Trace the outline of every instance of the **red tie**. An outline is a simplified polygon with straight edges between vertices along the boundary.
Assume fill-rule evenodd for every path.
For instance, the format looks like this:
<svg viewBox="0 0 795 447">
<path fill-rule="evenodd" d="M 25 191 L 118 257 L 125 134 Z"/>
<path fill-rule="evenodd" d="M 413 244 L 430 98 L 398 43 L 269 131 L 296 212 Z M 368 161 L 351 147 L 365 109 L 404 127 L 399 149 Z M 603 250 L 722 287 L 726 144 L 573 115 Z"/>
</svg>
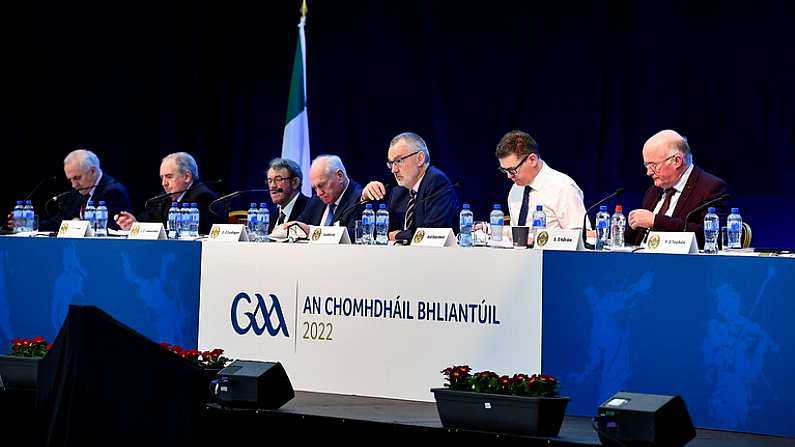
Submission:
<svg viewBox="0 0 795 447">
<path fill-rule="evenodd" d="M 664 215 L 668 210 L 672 197 L 676 191 L 674 188 L 670 188 L 665 191 L 665 197 L 662 205 L 658 213 L 660 215 Z"/>
<path fill-rule="evenodd" d="M 89 195 L 87 194 L 82 196 L 82 201 L 80 209 L 79 216 L 82 219 L 84 219 L 84 215 L 85 209 L 86 208 L 89 197 Z"/>
</svg>

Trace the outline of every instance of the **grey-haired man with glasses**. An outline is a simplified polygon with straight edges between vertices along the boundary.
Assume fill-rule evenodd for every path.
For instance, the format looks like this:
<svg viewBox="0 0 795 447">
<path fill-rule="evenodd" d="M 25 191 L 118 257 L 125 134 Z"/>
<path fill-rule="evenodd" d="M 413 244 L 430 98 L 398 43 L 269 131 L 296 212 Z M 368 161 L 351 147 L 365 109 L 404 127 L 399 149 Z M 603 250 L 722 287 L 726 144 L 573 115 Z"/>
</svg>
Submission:
<svg viewBox="0 0 795 447">
<path fill-rule="evenodd" d="M 409 241 L 417 228 L 457 228 L 458 198 L 448 177 L 440 170 L 430 164 L 430 154 L 426 143 L 418 134 L 406 132 L 393 137 L 389 145 L 386 164 L 398 184 L 390 193 L 388 205 L 390 216 L 389 240 Z M 386 186 L 382 183 L 375 180 L 366 185 L 362 193 L 362 200 L 382 200 L 386 194 Z"/>
<path fill-rule="evenodd" d="M 497 146 L 495 154 L 500 164 L 498 170 L 507 176 L 513 183 L 508 196 L 508 204 L 512 226 L 532 226 L 532 212 L 541 204 L 546 217 L 546 226 L 550 229 L 581 229 L 585 210 L 582 191 L 571 177 L 552 168 L 541 159 L 537 143 L 528 133 L 514 129 L 503 136 Z"/>
<path fill-rule="evenodd" d="M 282 158 L 274 158 L 269 164 L 266 175 L 266 180 L 272 202 L 278 206 L 270 220 L 269 233 L 278 225 L 297 220 L 310 199 L 301 193 L 302 173 L 300 166 L 293 160 Z"/>
</svg>

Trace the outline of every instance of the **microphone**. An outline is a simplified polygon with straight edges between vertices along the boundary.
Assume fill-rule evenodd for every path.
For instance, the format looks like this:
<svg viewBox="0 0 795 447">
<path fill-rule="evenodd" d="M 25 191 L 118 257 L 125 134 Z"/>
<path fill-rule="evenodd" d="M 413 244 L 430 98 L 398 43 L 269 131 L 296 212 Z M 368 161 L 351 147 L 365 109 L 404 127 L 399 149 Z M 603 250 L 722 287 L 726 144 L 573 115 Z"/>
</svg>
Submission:
<svg viewBox="0 0 795 447">
<path fill-rule="evenodd" d="M 716 203 L 724 200 L 730 197 L 730 193 L 723 193 L 717 197 L 699 206 L 692 210 L 686 215 L 683 226 L 683 231 L 687 231 L 687 224 L 691 216 L 707 207 Z"/>
<path fill-rule="evenodd" d="M 366 199 L 362 198 L 356 202 L 339 212 L 335 212 L 335 221 L 342 221 L 346 217 L 348 213 L 369 202 L 373 202 L 378 200 L 372 199 Z M 385 191 L 392 186 L 392 182 L 383 182 Z"/>
<path fill-rule="evenodd" d="M 216 204 L 221 203 L 226 203 L 239 196 L 246 193 L 273 192 L 279 193 L 284 192 L 284 188 L 277 188 L 273 189 L 254 189 L 238 190 L 220 197 L 211 202 L 208 207 L 211 213 L 220 218 L 225 218 L 218 214 L 213 208 Z"/>
<path fill-rule="evenodd" d="M 619 187 L 612 193 L 593 204 L 587 209 L 585 213 L 583 218 L 582 233 L 583 243 L 586 248 L 591 249 L 595 248 L 593 245 L 586 242 L 587 238 L 587 221 L 589 212 L 598 206 L 610 199 L 617 196 L 621 195 L 624 191 L 624 187 Z"/>
<path fill-rule="evenodd" d="M 50 181 L 56 180 L 57 176 L 52 175 L 54 176 L 50 176 L 46 177 L 39 182 L 30 192 L 25 198 L 24 200 L 28 200 L 32 198 L 35 193 L 42 185 Z"/>
<path fill-rule="evenodd" d="M 172 194 L 179 194 L 190 191 L 202 185 L 222 183 L 224 179 L 217 179 L 215 180 L 194 182 L 190 187 L 179 191 L 171 192 L 164 192 L 150 198 L 145 202 L 145 209 L 149 207 L 153 203 L 161 202 Z"/>
</svg>

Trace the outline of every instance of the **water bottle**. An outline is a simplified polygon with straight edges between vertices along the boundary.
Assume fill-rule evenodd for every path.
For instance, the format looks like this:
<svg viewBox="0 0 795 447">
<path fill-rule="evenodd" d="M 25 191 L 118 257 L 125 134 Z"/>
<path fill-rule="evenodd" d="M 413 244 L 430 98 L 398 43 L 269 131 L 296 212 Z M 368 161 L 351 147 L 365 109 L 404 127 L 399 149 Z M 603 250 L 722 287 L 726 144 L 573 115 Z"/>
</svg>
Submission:
<svg viewBox="0 0 795 447">
<path fill-rule="evenodd" d="M 197 203 L 191 203 L 190 214 L 191 219 L 190 222 L 190 236 L 194 238 L 198 238 L 199 234 L 200 214 Z"/>
<path fill-rule="evenodd" d="M 103 237 L 107 236 L 108 212 L 105 201 L 99 201 L 99 204 L 95 211 L 96 223 L 95 235 L 99 237 Z"/>
<path fill-rule="evenodd" d="M 546 216 L 543 210 L 543 205 L 536 205 L 536 209 L 533 213 L 532 218 L 532 224 L 533 230 L 542 229 L 546 228 Z"/>
<path fill-rule="evenodd" d="M 626 219 L 623 213 L 623 209 L 622 205 L 616 205 L 615 212 L 611 218 L 610 231 L 611 247 L 615 247 L 619 248 L 624 247 L 624 234 L 626 226 Z"/>
<path fill-rule="evenodd" d="M 32 200 L 25 200 L 23 208 L 23 219 L 24 223 L 25 231 L 33 231 L 35 223 L 35 211 L 32 205 Z"/>
<path fill-rule="evenodd" d="M 728 216 L 727 221 L 728 248 L 741 248 L 742 222 L 742 218 L 739 213 L 739 208 L 731 208 L 731 214 Z"/>
<path fill-rule="evenodd" d="M 363 227 L 362 244 L 365 245 L 372 245 L 374 241 L 375 214 L 372 208 L 372 204 L 368 203 L 362 215 L 362 229 Z"/>
<path fill-rule="evenodd" d="M 376 235 L 376 239 L 375 241 L 376 245 L 388 245 L 389 218 L 389 214 L 386 208 L 386 204 L 380 204 L 378 212 L 376 214 L 376 224 L 375 229 Z"/>
<path fill-rule="evenodd" d="M 85 209 L 84 214 L 84 220 L 88 221 L 90 227 L 92 231 L 96 232 L 96 209 L 93 200 L 89 200 Z"/>
<path fill-rule="evenodd" d="M 171 207 L 168 213 L 168 224 L 167 233 L 169 239 L 178 239 L 181 225 L 180 217 L 181 217 L 179 206 L 178 202 L 172 202 Z"/>
<path fill-rule="evenodd" d="M 268 208 L 266 203 L 259 203 L 259 210 L 257 224 L 256 223 L 258 239 L 262 242 L 267 242 L 269 239 L 268 233 L 270 217 Z"/>
<path fill-rule="evenodd" d="M 191 234 L 190 228 L 191 226 L 191 212 L 190 203 L 182 203 L 180 210 L 180 238 L 190 238 Z"/>
<path fill-rule="evenodd" d="M 607 210 L 607 206 L 601 205 L 599 211 L 596 215 L 596 239 L 595 248 L 597 251 L 601 251 L 609 244 L 610 232 L 610 223 L 611 217 Z"/>
<path fill-rule="evenodd" d="M 494 204 L 493 210 L 490 214 L 491 240 L 495 242 L 499 242 L 502 241 L 502 237 L 504 221 L 504 214 L 501 210 L 501 204 Z"/>
<path fill-rule="evenodd" d="M 258 241 L 257 232 L 257 224 L 259 216 L 259 212 L 256 202 L 252 202 L 247 212 L 247 224 L 248 236 L 250 241 Z"/>
<path fill-rule="evenodd" d="M 718 252 L 717 241 L 720 229 L 719 217 L 716 213 L 716 208 L 710 206 L 704 220 L 704 240 L 705 238 L 704 251 L 705 254 L 717 254 Z"/>
<path fill-rule="evenodd" d="M 23 208 L 24 208 L 22 200 L 17 200 L 12 214 L 14 221 L 14 225 L 13 232 L 18 233 L 24 231 L 25 225 Z"/>
<path fill-rule="evenodd" d="M 472 247 L 473 245 L 472 231 L 474 218 L 468 203 L 465 203 L 459 216 L 459 245 L 462 247 Z"/>
</svg>

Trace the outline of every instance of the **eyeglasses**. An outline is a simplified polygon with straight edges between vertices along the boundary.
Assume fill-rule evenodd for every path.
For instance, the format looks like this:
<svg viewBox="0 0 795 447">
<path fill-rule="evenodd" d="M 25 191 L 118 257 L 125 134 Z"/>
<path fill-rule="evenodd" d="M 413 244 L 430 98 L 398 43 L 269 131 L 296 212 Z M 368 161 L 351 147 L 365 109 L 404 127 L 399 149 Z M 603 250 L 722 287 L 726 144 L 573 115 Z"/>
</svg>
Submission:
<svg viewBox="0 0 795 447">
<path fill-rule="evenodd" d="M 657 162 L 644 162 L 643 165 L 645 169 L 651 169 L 651 170 L 656 172 L 662 164 L 679 154 L 672 154 L 666 158 L 661 161 Z"/>
<path fill-rule="evenodd" d="M 278 184 L 291 179 L 295 177 L 293 176 L 285 177 L 277 176 L 272 178 L 267 178 L 267 184 L 270 185 Z"/>
<path fill-rule="evenodd" d="M 403 161 L 419 153 L 421 151 L 416 151 L 414 152 L 409 154 L 398 158 L 394 160 L 388 160 L 386 163 L 387 167 L 391 170 L 393 169 L 393 166 L 398 166 L 398 167 L 402 166 Z"/>
<path fill-rule="evenodd" d="M 523 158 L 516 166 L 509 168 L 498 167 L 498 169 L 501 173 L 506 174 L 513 175 L 517 175 L 519 169 L 525 162 L 529 157 L 532 154 L 528 154 L 523 157 Z"/>
</svg>

